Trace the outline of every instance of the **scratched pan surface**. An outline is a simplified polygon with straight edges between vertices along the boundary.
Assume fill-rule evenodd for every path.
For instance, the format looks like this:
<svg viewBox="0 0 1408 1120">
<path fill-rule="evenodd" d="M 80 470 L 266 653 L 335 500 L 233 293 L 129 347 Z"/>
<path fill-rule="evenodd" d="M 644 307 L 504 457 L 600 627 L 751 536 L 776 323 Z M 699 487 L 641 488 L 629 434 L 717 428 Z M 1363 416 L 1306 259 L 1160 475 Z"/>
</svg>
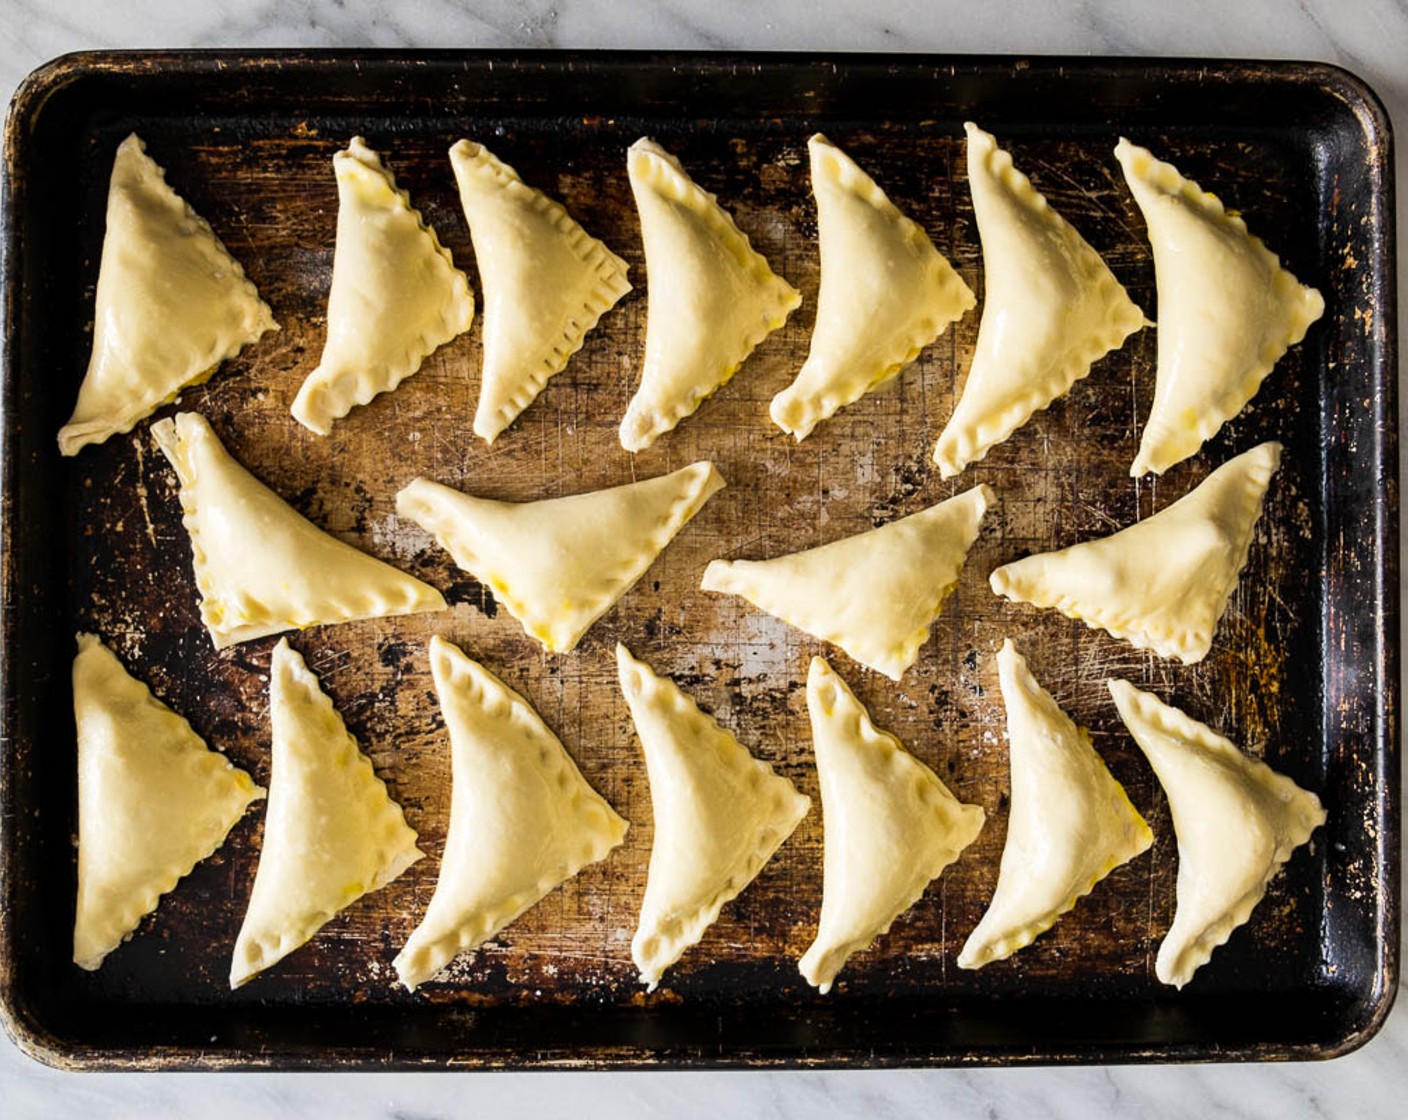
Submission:
<svg viewBox="0 0 1408 1120">
<path fill-rule="evenodd" d="M 1377 1029 L 1396 985 L 1398 867 L 1394 345 L 1388 124 L 1371 94 L 1342 71 L 1301 65 L 626 55 L 105 55 L 63 59 L 35 77 L 18 97 L 8 131 L 3 815 L 0 987 L 7 1026 L 28 1050 L 58 1065 L 132 1068 L 907 1064 L 1303 1057 L 1341 1053 Z M 68 674 L 74 630 L 92 629 L 209 741 L 267 783 L 269 639 L 216 654 L 202 630 L 171 471 L 151 443 L 147 424 L 65 462 L 53 446 L 85 366 L 107 177 L 115 144 L 132 129 L 243 264 L 283 326 L 180 401 L 208 416 L 233 453 L 319 526 L 445 589 L 449 613 L 316 629 L 294 637 L 421 836 L 430 858 L 330 922 L 313 942 L 235 994 L 225 977 L 260 845 L 262 812 L 250 813 L 95 975 L 71 965 L 75 752 Z M 797 445 L 767 422 L 767 404 L 803 361 L 816 301 L 818 266 L 804 142 L 821 127 L 876 176 L 981 295 L 983 274 L 959 137 L 970 116 L 996 132 L 1040 190 L 1090 240 L 1151 318 L 1157 313 L 1144 226 L 1110 155 L 1119 134 L 1149 145 L 1240 211 L 1296 274 L 1325 292 L 1328 311 L 1247 408 L 1193 460 L 1142 484 L 1126 476 L 1153 387 L 1154 331 L 1146 330 L 954 483 L 940 481 L 928 458 L 973 353 L 977 313 L 947 332 L 891 389 L 868 396 Z M 851 960 L 830 998 L 816 997 L 795 971 L 820 906 L 820 806 L 651 997 L 637 986 L 628 950 L 651 848 L 650 791 L 613 667 L 617 639 L 678 682 L 816 801 L 802 680 L 819 644 L 737 601 L 697 590 L 709 558 L 772 556 L 870 528 L 984 481 L 1001 497 L 920 660 L 898 686 L 826 650 L 873 714 L 990 820 L 981 837 L 874 949 Z M 493 449 L 472 437 L 481 327 L 434 353 L 417 377 L 315 438 L 287 410 L 320 351 L 337 214 L 330 156 L 355 133 L 379 150 L 480 291 L 445 151 L 461 135 L 482 140 L 628 259 L 636 288 Z M 435 632 L 462 644 L 529 699 L 632 828 L 626 842 L 415 996 L 396 988 L 390 962 L 431 896 L 448 821 L 448 749 L 424 654 Z M 422 532 L 394 516 L 394 493 L 418 474 L 497 499 L 554 497 L 713 460 L 729 483 L 571 655 L 547 655 Z M 806 303 L 699 413 L 633 460 L 615 437 L 642 355 L 647 283 L 622 153 L 639 134 L 656 135 L 725 205 Z M 1167 505 L 1231 455 L 1273 437 L 1288 448 L 1211 657 L 1193 668 L 1167 663 L 1061 617 L 997 600 L 985 582 L 995 564 L 1111 531 Z M 1152 961 L 1172 915 L 1177 858 L 1166 801 L 1106 696 L 1114 674 L 1153 689 L 1322 795 L 1330 820 L 1276 882 L 1250 921 L 1182 993 L 1157 984 Z M 990 897 L 1007 824 L 1007 753 L 993 655 L 1006 634 L 1093 740 L 1158 837 L 1031 948 L 974 974 L 956 969 L 954 955 Z"/>
</svg>

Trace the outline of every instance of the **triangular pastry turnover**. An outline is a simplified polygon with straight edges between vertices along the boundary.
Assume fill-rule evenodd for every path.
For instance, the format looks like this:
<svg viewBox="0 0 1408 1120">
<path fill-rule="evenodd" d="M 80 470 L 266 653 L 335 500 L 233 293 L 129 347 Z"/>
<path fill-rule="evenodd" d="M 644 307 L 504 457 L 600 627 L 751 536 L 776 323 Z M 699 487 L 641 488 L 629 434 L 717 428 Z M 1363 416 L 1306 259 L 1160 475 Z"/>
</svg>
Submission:
<svg viewBox="0 0 1408 1120">
<path fill-rule="evenodd" d="M 319 530 L 241 466 L 227 452 L 203 415 L 183 412 L 152 425 L 152 435 L 178 475 L 184 524 L 190 536 L 201 615 L 216 649 L 282 631 L 352 620 L 446 609 L 439 591 Z"/>
<path fill-rule="evenodd" d="M 306 377 L 291 408 L 294 418 L 317 434 L 328 435 L 333 422 L 416 373 L 427 356 L 471 327 L 475 305 L 466 279 L 389 171 L 359 136 L 333 159 L 338 190 L 339 207 L 331 286 L 327 308 L 327 334 L 319 365 Z"/>
<path fill-rule="evenodd" d="M 641 382 L 620 425 L 620 443 L 630 452 L 642 451 L 692 413 L 731 378 L 755 347 L 800 305 L 801 294 L 775 274 L 715 198 L 691 181 L 677 159 L 651 140 L 641 138 L 628 151 L 628 172 L 641 223 L 648 282 L 646 343 Z"/>
<path fill-rule="evenodd" d="M 426 914 L 393 963 L 403 984 L 412 990 L 435 976 L 455 955 L 477 948 L 581 869 L 602 859 L 623 840 L 629 826 L 586 781 L 562 745 L 523 698 L 452 644 L 434 636 L 429 647 L 433 679 L 451 742 L 452 786 L 450 821 L 438 880 Z"/>
<path fill-rule="evenodd" d="M 701 585 L 705 590 L 737 595 L 810 635 L 838 646 L 858 662 L 895 680 L 915 661 L 958 578 L 968 552 L 977 537 L 984 513 L 996 497 L 988 486 L 980 485 L 927 509 L 875 529 L 807 550 L 763 561 L 714 560 L 706 568 Z"/>
<path fill-rule="evenodd" d="M 364 895 L 386 886 L 422 856 L 415 834 L 302 657 L 282 638 L 274 649 L 270 665 L 271 777 L 262 848 L 250 899 L 235 946 L 230 977 L 234 989 L 301 946 L 338 913 Z"/>
<path fill-rule="evenodd" d="M 1105 354 L 1120 347 L 1128 336 L 1147 322 L 1096 251 L 1039 194 L 993 137 L 970 122 L 966 124 L 969 184 L 983 252 L 985 297 L 973 361 L 955 410 L 937 441 L 933 457 L 945 479 L 957 474 L 1066 392 Z"/>
<path fill-rule="evenodd" d="M 475 252 L 484 299 L 482 384 L 472 430 L 491 443 L 533 400 L 550 378 L 562 370 L 604 313 L 630 290 L 626 263 L 583 229 L 560 204 L 523 182 L 515 171 L 477 143 L 462 139 L 449 150 Z"/>
<path fill-rule="evenodd" d="M 72 671 L 78 747 L 78 885 L 72 959 L 84 969 L 95 970 L 196 864 L 213 854 L 251 803 L 265 794 L 245 772 L 233 766 L 223 754 L 210 750 L 185 720 L 157 700 L 144 684 L 128 674 L 114 655 L 93 634 L 80 634 Z"/>
<path fill-rule="evenodd" d="M 1281 445 L 1270 441 L 1228 461 L 1182 498 L 1143 521 L 1111 535 L 1054 552 L 1033 555 L 995 569 L 989 577 L 992 591 L 1009 599 L 1053 609 L 1163 656 L 1189 664 L 1202 660 L 1211 649 L 1213 635 L 1244 566 L 1267 486 L 1280 461 Z"/>
<path fill-rule="evenodd" d="M 961 803 L 929 768 L 908 753 L 895 737 L 874 727 L 867 711 L 824 660 L 813 658 L 806 690 L 821 792 L 824 831 L 823 898 L 817 937 L 800 961 L 801 974 L 824 994 L 849 957 L 869 947 L 977 837 L 986 817 L 981 807 Z"/>
<path fill-rule="evenodd" d="M 819 133 L 809 140 L 812 187 L 816 203 L 821 273 L 816 319 L 807 358 L 793 383 L 774 398 L 769 411 L 775 424 L 801 441 L 818 423 L 899 374 L 930 343 L 976 304 L 972 292 L 918 224 L 900 212 L 880 188 L 850 157 Z"/>
<path fill-rule="evenodd" d="M 1010 746 L 1011 790 L 1008 830 L 994 896 L 984 916 L 968 938 L 957 960 L 959 968 L 974 969 L 1009 956 L 1046 931 L 1111 871 L 1150 848 L 1153 834 L 1092 746 L 1088 732 L 1074 723 L 1032 676 L 1023 657 L 1007 639 L 997 657 Z"/>
<path fill-rule="evenodd" d="M 450 552 L 456 564 L 482 582 L 533 637 L 554 653 L 572 650 L 591 625 L 638 581 L 658 555 L 725 482 L 710 463 L 699 461 L 665 476 L 583 494 L 525 503 L 504 502 L 474 497 L 425 479 L 416 479 L 397 495 L 397 514 L 416 522 Z"/>
<path fill-rule="evenodd" d="M 649 780 L 654 830 L 648 877 L 632 954 L 643 981 L 653 991 L 665 970 L 702 937 L 724 905 L 745 889 L 810 809 L 810 800 L 766 763 L 751 756 L 735 737 L 699 709 L 690 697 L 617 644 L 619 680 L 642 746 Z"/>
<path fill-rule="evenodd" d="M 1181 988 L 1251 914 L 1280 868 L 1327 818 L 1318 798 L 1261 762 L 1248 757 L 1220 734 L 1124 680 L 1107 682 L 1121 717 L 1148 759 L 1167 796 L 1177 839 L 1179 861 L 1174 922 L 1156 954 L 1155 973 L 1161 982 Z"/>
<path fill-rule="evenodd" d="M 96 292 L 92 352 L 73 414 L 57 436 L 62 455 L 74 455 L 84 446 L 126 431 L 184 388 L 207 379 L 220 364 L 277 326 L 266 304 L 207 223 L 166 183 L 163 170 L 146 154 L 143 142 L 133 133 L 118 146 L 110 181 L 104 238 Z"/>
<path fill-rule="evenodd" d="M 1130 474 L 1161 473 L 1190 456 L 1227 421 L 1239 413 L 1286 350 L 1303 339 L 1310 325 L 1324 314 L 1324 301 L 1318 290 L 1302 285 L 1221 201 L 1142 148 L 1122 139 L 1114 151 L 1146 222 L 1153 251 L 1157 297 L 1157 370 L 1153 403 Z"/>
</svg>

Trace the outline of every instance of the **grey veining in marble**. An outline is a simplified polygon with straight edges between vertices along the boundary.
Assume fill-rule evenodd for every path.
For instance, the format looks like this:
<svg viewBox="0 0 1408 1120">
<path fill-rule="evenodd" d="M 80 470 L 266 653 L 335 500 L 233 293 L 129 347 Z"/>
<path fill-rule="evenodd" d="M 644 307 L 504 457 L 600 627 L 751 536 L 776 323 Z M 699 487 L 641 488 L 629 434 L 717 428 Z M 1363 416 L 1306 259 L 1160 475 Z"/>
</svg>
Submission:
<svg viewBox="0 0 1408 1120">
<path fill-rule="evenodd" d="M 325 46 L 634 47 L 1287 57 L 1333 61 L 1358 73 L 1379 91 L 1399 129 L 1408 129 L 1408 7 L 1400 0 L 1158 0 L 1035 2 L 1004 0 L 711 0 L 406 0 L 361 4 L 336 0 L 0 0 L 0 87 L 13 88 L 31 68 L 66 50 L 101 47 Z M 92 1117 L 339 1117 L 344 1120 L 423 1120 L 449 1116 L 756 1117 L 855 1115 L 873 1118 L 971 1116 L 1000 1120 L 1045 1116 L 1084 1120 L 1123 1116 L 1164 1117 L 1388 1118 L 1408 1112 L 1408 1013 L 1401 1006 L 1381 1035 L 1355 1054 L 1328 1064 L 995 1071 L 906 1071 L 865 1073 L 444 1075 L 66 1075 L 39 1067 L 0 1039 L 0 1119 Z M 1399 228 L 1408 202 L 1405 156 L 1399 151 Z M 1408 294 L 1408 269 L 1400 263 L 1399 290 Z"/>
</svg>

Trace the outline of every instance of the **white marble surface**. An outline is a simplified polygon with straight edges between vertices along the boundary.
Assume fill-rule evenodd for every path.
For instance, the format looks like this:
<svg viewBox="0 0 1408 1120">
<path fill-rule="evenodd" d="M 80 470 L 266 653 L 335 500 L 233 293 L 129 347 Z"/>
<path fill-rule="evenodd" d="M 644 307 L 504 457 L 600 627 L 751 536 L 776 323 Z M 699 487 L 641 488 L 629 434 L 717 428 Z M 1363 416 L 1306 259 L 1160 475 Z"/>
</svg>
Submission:
<svg viewBox="0 0 1408 1120">
<path fill-rule="evenodd" d="M 1071 0 L 1021 3 L 1007 0 L 718 0 L 402 0 L 365 4 L 326 0 L 0 0 L 0 90 L 11 89 L 36 65 L 67 50 L 103 47 L 320 46 L 641 47 L 1083 53 L 1279 57 L 1328 60 L 1355 70 L 1378 90 L 1399 129 L 1400 229 L 1408 199 L 1408 7 L 1403 0 Z M 385 1120 L 453 1116 L 778 1116 L 803 1115 L 1058 1117 L 1091 1120 L 1124 1115 L 1300 1118 L 1402 1116 L 1408 1092 L 1408 999 L 1401 1003 L 1382 1034 L 1354 1055 L 1327 1064 L 1042 1070 L 785 1073 L 401 1075 L 71 1075 L 42 1068 L 0 1038 L 0 1118 L 44 1117 L 293 1117 L 337 1115 L 344 1120 Z M 1408 295 L 1408 268 L 1400 264 L 1399 290 Z"/>
</svg>

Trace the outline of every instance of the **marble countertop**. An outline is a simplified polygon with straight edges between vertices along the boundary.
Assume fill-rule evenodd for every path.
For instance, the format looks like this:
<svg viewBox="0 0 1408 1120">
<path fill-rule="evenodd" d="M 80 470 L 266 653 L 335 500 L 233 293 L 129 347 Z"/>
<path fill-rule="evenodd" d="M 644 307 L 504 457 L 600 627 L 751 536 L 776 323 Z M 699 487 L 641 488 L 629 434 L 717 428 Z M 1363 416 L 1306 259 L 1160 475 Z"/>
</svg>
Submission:
<svg viewBox="0 0 1408 1120">
<path fill-rule="evenodd" d="M 251 46 L 785 49 L 1273 57 L 1326 60 L 1352 69 L 1377 89 L 1401 135 L 1408 130 L 1408 7 L 1404 0 L 1070 0 L 1046 2 L 926 0 L 723 0 L 710 4 L 663 0 L 400 0 L 358 4 L 335 0 L 124 0 L 0 0 L 0 89 L 13 89 L 27 72 L 55 55 L 82 48 Z M 1408 1088 L 1408 1002 L 1403 997 L 1383 1032 L 1358 1052 L 1328 1064 L 942 1071 L 479 1075 L 369 1074 L 354 1077 L 316 1074 L 78 1075 L 52 1071 L 27 1059 L 0 1036 L 0 1114 L 8 1120 L 42 1117 L 288 1117 L 336 1115 L 348 1120 L 477 1115 L 669 1116 L 863 1114 L 877 1118 L 969 1114 L 995 1120 L 1036 1115 L 1098 1120 L 1121 1115 L 1278 1118 L 1399 1116 Z M 1408 198 L 1404 144 L 1397 154 L 1400 230 Z M 1408 269 L 1399 263 L 1399 292 L 1408 294 Z"/>
</svg>

